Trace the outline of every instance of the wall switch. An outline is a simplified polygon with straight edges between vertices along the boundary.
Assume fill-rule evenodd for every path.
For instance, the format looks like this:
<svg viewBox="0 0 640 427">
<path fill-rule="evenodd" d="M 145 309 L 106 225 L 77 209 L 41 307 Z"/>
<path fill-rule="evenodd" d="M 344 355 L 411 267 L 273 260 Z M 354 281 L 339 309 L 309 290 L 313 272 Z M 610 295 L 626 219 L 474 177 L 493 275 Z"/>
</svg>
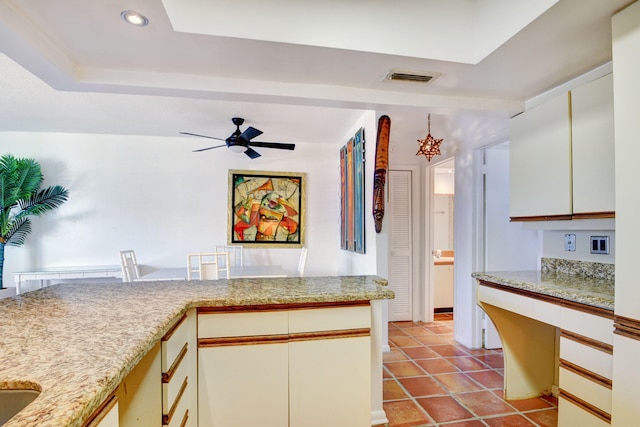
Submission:
<svg viewBox="0 0 640 427">
<path fill-rule="evenodd" d="M 609 254 L 609 236 L 591 236 L 590 241 L 591 241 L 590 252 L 593 254 Z"/>
<path fill-rule="evenodd" d="M 564 250 L 567 251 L 575 251 L 576 249 L 576 235 L 574 234 L 565 234 L 565 239 Z"/>
</svg>

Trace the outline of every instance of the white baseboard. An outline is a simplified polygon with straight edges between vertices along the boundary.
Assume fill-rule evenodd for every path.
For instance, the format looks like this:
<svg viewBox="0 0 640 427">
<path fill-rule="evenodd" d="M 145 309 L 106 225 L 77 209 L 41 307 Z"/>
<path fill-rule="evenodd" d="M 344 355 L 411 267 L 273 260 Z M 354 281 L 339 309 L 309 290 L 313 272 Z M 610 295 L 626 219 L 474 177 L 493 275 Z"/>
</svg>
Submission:
<svg viewBox="0 0 640 427">
<path fill-rule="evenodd" d="M 388 352 L 392 351 L 391 350 L 389 345 L 387 344 L 386 344 L 382 346 L 382 351 L 383 353 Z"/>
<path fill-rule="evenodd" d="M 380 425 L 389 423 L 389 421 L 384 410 L 375 410 L 371 412 L 371 425 Z"/>
</svg>

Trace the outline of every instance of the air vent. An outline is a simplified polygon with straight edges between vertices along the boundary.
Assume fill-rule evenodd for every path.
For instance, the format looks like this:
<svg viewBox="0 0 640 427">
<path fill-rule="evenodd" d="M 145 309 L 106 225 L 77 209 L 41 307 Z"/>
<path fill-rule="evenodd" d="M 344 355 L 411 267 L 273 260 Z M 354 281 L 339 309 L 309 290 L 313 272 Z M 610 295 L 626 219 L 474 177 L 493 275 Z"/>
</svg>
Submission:
<svg viewBox="0 0 640 427">
<path fill-rule="evenodd" d="M 424 84 L 428 84 L 441 75 L 440 73 L 430 72 L 421 72 L 402 70 L 392 70 L 386 75 L 386 80 L 392 81 L 409 82 L 419 83 Z"/>
</svg>

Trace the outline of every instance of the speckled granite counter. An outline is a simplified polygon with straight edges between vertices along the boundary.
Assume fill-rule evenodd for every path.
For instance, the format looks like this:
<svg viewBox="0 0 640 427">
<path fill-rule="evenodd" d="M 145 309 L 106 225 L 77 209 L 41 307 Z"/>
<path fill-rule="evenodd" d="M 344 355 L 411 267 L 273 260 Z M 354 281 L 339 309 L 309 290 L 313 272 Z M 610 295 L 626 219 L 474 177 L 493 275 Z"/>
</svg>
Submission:
<svg viewBox="0 0 640 427">
<path fill-rule="evenodd" d="M 553 297 L 568 301 L 613 311 L 614 307 L 614 280 L 552 271 L 547 272 L 533 271 L 508 271 L 506 272 L 480 272 L 471 274 L 474 278 L 516 289 Z"/>
<path fill-rule="evenodd" d="M 54 427 L 79 426 L 118 385 L 139 361 L 187 310 L 194 307 L 355 301 L 393 298 L 393 292 L 386 287 L 386 281 L 376 276 L 261 279 L 240 279 L 213 281 L 179 281 L 95 284 L 63 284 L 24 294 L 14 298 L 0 300 L 0 356 L 3 362 L 0 366 L 0 388 L 30 388 L 42 391 L 38 397 L 4 427 Z"/>
</svg>

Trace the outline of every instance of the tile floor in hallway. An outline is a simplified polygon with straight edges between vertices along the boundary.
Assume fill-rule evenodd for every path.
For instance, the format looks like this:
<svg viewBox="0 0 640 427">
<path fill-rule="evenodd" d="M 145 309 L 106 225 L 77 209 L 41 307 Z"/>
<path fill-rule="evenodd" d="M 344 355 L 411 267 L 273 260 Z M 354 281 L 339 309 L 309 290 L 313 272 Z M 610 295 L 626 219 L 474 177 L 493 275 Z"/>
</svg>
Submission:
<svg viewBox="0 0 640 427">
<path fill-rule="evenodd" d="M 503 400 L 503 359 L 501 350 L 471 350 L 453 341 L 453 314 L 437 314 L 433 323 L 393 322 L 389 324 L 389 339 L 391 351 L 384 354 L 383 376 L 384 380 L 383 403 L 389 422 L 388 427 L 417 427 L 436 426 L 459 427 L 544 427 L 557 426 L 557 398 L 545 397 L 516 401 Z"/>
</svg>

